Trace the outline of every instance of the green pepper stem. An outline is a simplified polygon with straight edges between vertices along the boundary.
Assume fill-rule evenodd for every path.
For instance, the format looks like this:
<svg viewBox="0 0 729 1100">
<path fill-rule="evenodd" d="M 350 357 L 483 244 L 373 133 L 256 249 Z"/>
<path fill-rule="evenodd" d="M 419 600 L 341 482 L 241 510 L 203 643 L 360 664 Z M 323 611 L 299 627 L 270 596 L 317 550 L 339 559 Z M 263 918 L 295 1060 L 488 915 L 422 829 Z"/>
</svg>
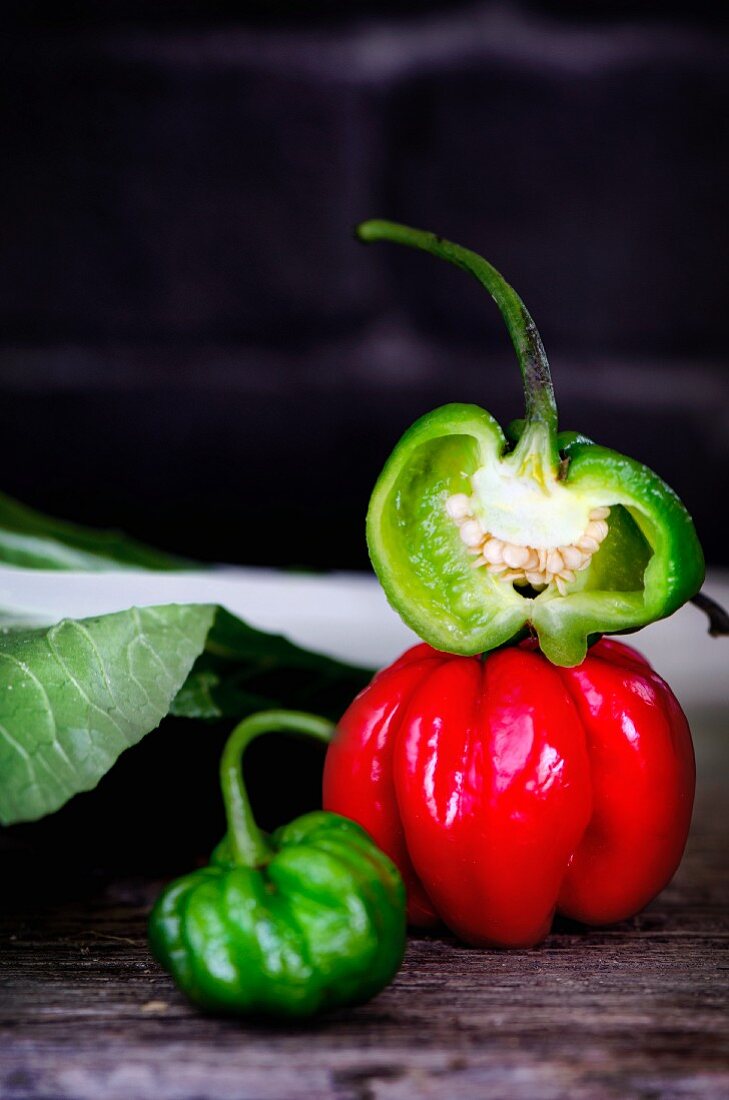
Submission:
<svg viewBox="0 0 729 1100">
<path fill-rule="evenodd" d="M 541 338 L 534 322 L 520 297 L 493 266 L 476 253 L 429 232 L 408 227 L 385 220 L 376 219 L 363 222 L 356 229 L 357 237 L 365 243 L 382 240 L 407 245 L 448 261 L 476 277 L 488 291 L 500 310 L 516 352 L 524 387 L 526 420 L 528 425 L 536 424 L 543 425 L 542 430 L 552 464 L 558 463 L 558 451 L 556 443 L 557 425 L 557 410 L 548 361 Z"/>
<path fill-rule="evenodd" d="M 729 636 L 729 612 L 721 605 L 703 592 L 698 592 L 690 601 L 707 615 L 709 622 L 708 633 L 713 637 Z"/>
<path fill-rule="evenodd" d="M 251 867 L 262 866 L 271 859 L 273 851 L 255 821 L 242 774 L 242 755 L 252 741 L 263 734 L 276 731 L 288 732 L 314 738 L 327 744 L 332 738 L 334 726 L 326 720 L 308 713 L 282 710 L 272 710 L 257 713 L 241 721 L 230 734 L 223 751 L 220 766 L 220 780 L 226 815 L 231 853 L 237 863 Z"/>
</svg>

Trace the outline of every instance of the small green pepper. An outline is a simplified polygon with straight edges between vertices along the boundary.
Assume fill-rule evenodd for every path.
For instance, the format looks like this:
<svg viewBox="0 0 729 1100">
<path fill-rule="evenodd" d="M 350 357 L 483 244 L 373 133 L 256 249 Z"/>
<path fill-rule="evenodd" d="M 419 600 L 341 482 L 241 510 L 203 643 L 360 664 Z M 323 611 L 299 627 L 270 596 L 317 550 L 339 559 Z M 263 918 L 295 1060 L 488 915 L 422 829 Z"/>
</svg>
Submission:
<svg viewBox="0 0 729 1100">
<path fill-rule="evenodd" d="M 405 890 L 397 869 L 357 824 L 337 814 L 320 811 L 306 814 L 266 838 L 255 823 L 241 773 L 241 755 L 252 739 L 271 730 L 291 731 L 329 742 L 334 728 L 322 718 L 297 712 L 271 711 L 251 716 L 234 728 L 221 759 L 221 783 L 229 830 L 206 866 L 168 885 L 154 906 L 149 923 L 149 938 L 153 954 L 191 1000 L 204 1009 L 234 1014 L 301 1019 L 330 1008 L 361 1003 L 375 995 L 392 980 L 402 961 L 405 944 Z"/>
<path fill-rule="evenodd" d="M 480 654 L 534 631 L 545 655 L 556 665 L 575 666 L 584 659 L 588 643 L 603 633 L 626 632 L 669 615 L 698 592 L 704 577 L 704 559 L 692 520 L 676 494 L 646 466 L 575 433 L 558 433 L 556 407 L 548 363 L 537 328 L 518 295 L 492 266 L 475 253 L 426 232 L 375 219 L 361 224 L 357 232 L 362 241 L 386 240 L 408 245 L 449 261 L 478 278 L 498 305 L 514 345 L 524 384 L 526 416 L 504 432 L 491 414 L 472 404 L 449 404 L 421 417 L 403 436 L 386 464 L 372 494 L 367 523 L 369 554 L 389 601 L 420 637 L 439 650 L 466 655 Z"/>
</svg>

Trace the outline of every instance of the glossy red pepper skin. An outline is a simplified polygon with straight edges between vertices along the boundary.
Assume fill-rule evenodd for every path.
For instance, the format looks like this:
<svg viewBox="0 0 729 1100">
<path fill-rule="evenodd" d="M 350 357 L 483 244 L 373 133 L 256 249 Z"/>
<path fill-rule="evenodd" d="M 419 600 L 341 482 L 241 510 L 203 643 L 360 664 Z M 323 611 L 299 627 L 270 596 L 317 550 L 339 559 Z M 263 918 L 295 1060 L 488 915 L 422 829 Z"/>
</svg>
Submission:
<svg viewBox="0 0 729 1100">
<path fill-rule="evenodd" d="M 689 829 L 695 782 L 694 754 L 687 720 L 669 687 L 638 652 L 612 639 L 601 639 L 577 668 L 557 668 L 527 643 L 479 658 L 447 655 L 421 643 L 378 674 L 345 712 L 326 757 L 323 807 L 359 822 L 399 867 L 408 889 L 410 923 L 427 927 L 442 922 L 469 944 L 511 947 L 533 946 L 548 934 L 555 911 L 589 925 L 605 925 L 639 912 L 669 882 L 681 858 Z"/>
</svg>

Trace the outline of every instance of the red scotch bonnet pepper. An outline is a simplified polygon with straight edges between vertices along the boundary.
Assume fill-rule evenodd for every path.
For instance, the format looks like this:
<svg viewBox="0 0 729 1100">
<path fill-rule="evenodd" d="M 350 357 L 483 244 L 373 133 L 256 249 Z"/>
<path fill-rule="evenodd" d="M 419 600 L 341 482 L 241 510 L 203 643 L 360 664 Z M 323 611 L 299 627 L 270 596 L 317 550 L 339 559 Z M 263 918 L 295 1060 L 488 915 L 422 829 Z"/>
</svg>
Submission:
<svg viewBox="0 0 729 1100">
<path fill-rule="evenodd" d="M 421 926 L 444 924 L 469 944 L 520 947 L 536 944 L 548 933 L 555 911 L 589 925 L 605 925 L 638 913 L 669 881 L 680 862 L 690 823 L 695 781 L 693 749 L 686 719 L 669 687 L 638 652 L 614 640 L 602 638 L 578 667 L 555 667 L 529 642 L 480 657 L 453 656 L 420 643 L 378 674 L 346 711 L 326 757 L 323 807 L 358 821 L 399 867 L 408 889 L 410 923 Z"/>
</svg>

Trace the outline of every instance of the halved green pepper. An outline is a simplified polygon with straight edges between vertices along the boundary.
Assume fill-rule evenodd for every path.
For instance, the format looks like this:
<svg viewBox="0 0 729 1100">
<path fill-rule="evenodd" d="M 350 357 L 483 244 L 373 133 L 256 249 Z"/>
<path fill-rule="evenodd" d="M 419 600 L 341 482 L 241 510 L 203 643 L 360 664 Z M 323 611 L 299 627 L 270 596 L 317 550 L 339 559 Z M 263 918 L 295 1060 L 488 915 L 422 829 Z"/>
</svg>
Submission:
<svg viewBox="0 0 729 1100">
<path fill-rule="evenodd" d="M 556 406 L 546 354 L 534 322 L 516 292 L 489 263 L 475 253 L 432 234 L 377 219 L 363 223 L 356 232 L 362 241 L 386 240 L 404 244 L 443 258 L 477 277 L 501 310 L 515 349 L 524 384 L 526 416 L 504 432 L 491 414 L 472 404 L 448 404 L 422 417 L 405 433 L 385 465 L 372 494 L 366 526 L 370 556 L 389 601 L 408 625 L 436 649 L 466 655 L 486 652 L 533 631 L 545 655 L 556 665 L 573 666 L 583 661 L 589 642 L 603 633 L 627 632 L 669 615 L 698 592 L 704 577 L 704 559 L 691 517 L 675 493 L 647 466 L 574 433 L 558 433 Z"/>
</svg>

